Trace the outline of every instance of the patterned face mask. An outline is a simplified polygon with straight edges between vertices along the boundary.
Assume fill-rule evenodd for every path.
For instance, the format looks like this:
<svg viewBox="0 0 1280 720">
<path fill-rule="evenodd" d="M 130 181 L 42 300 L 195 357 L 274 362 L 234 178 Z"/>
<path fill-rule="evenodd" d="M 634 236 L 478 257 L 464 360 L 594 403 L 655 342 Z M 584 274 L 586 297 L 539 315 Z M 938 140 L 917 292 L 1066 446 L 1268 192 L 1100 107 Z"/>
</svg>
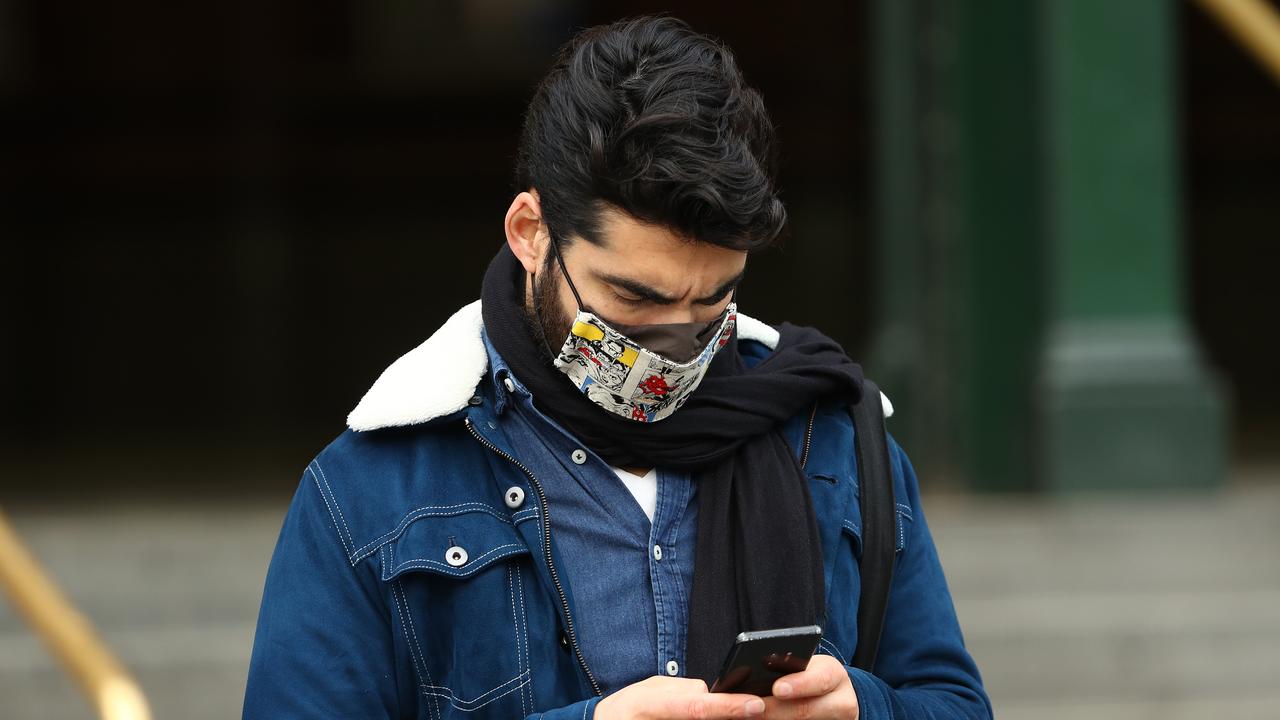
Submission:
<svg viewBox="0 0 1280 720">
<path fill-rule="evenodd" d="M 607 411 L 640 422 L 655 422 L 668 417 L 683 405 L 700 383 L 715 355 L 731 339 L 736 323 L 736 302 L 731 300 L 721 316 L 709 323 L 687 323 L 652 325 L 611 325 L 585 308 L 559 254 L 556 242 L 552 239 L 552 248 L 579 307 L 570 332 L 553 363 L 590 400 Z"/>
</svg>

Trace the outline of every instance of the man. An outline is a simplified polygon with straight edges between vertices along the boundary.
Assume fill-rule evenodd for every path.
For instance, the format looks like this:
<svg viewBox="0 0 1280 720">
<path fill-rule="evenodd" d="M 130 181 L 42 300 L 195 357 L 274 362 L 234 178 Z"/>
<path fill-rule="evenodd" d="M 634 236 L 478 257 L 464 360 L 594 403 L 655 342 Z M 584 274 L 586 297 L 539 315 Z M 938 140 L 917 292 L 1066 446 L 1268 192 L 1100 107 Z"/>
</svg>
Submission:
<svg viewBox="0 0 1280 720">
<path fill-rule="evenodd" d="M 808 328 L 768 326 L 737 312 L 737 288 L 751 251 L 771 244 L 786 220 L 774 186 L 773 132 L 759 95 L 745 84 L 728 50 L 672 18 L 641 18 L 585 30 L 564 47 L 528 108 L 517 161 L 518 189 L 504 220 L 506 241 L 484 276 L 480 301 L 462 308 L 427 341 L 388 367 L 348 418 L 349 429 L 310 464 L 289 510 L 267 579 L 246 694 L 245 717 L 735 718 L 987 718 L 991 709 L 961 635 L 919 500 L 915 476 L 900 448 L 890 443 L 897 521 L 896 567 L 874 673 L 848 666 L 856 645 L 861 539 L 851 406 L 862 397 L 861 371 L 833 341 Z M 779 678 L 768 697 L 707 691 L 738 632 L 814 624 L 824 629 L 818 651 L 805 670 Z"/>
</svg>

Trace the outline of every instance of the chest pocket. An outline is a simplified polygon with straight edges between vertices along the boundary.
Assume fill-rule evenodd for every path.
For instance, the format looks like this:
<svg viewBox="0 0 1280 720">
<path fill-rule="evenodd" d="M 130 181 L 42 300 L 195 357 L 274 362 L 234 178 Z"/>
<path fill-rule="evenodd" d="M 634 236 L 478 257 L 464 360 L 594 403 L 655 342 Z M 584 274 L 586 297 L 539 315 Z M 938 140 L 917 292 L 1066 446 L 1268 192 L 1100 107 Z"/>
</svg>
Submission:
<svg viewBox="0 0 1280 720">
<path fill-rule="evenodd" d="M 861 525 L 862 521 L 859 501 L 855 499 L 842 521 L 842 531 L 849 541 L 856 560 L 860 560 L 862 553 L 862 536 Z M 895 555 L 900 555 L 906 548 L 906 541 L 909 525 L 912 521 L 911 507 L 901 503 L 896 503 L 894 516 L 895 520 Z"/>
<path fill-rule="evenodd" d="M 534 708 L 529 651 L 529 619 L 537 593 L 530 592 L 529 550 L 505 512 L 479 502 L 423 509 L 410 513 L 378 552 L 384 581 L 394 610 L 392 619 L 400 658 L 409 658 L 418 687 L 419 717 L 439 719 L 447 717 L 525 717 Z"/>
<path fill-rule="evenodd" d="M 827 614 L 819 651 L 832 655 L 846 664 L 850 664 L 857 641 L 857 617 L 862 580 L 859 570 L 863 547 L 860 505 L 856 497 L 848 506 L 841 519 L 840 538 L 827 589 Z M 895 563 L 906 549 L 912 515 L 910 507 L 904 504 L 895 504 Z"/>
</svg>

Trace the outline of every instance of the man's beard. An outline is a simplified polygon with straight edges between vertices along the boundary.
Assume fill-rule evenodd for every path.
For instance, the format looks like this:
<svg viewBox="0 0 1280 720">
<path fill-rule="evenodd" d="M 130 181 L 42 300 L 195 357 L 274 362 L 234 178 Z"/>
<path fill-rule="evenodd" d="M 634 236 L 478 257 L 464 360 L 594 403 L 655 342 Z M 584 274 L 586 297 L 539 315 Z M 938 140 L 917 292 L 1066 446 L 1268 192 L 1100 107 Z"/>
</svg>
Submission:
<svg viewBox="0 0 1280 720">
<path fill-rule="evenodd" d="M 533 276 L 532 285 L 531 302 L 525 302 L 524 320 L 530 335 L 545 348 L 548 361 L 553 360 L 558 354 L 561 347 L 571 328 L 571 320 L 562 308 L 558 279 L 552 269 L 554 261 L 549 254 L 543 264 L 542 271 Z"/>
</svg>

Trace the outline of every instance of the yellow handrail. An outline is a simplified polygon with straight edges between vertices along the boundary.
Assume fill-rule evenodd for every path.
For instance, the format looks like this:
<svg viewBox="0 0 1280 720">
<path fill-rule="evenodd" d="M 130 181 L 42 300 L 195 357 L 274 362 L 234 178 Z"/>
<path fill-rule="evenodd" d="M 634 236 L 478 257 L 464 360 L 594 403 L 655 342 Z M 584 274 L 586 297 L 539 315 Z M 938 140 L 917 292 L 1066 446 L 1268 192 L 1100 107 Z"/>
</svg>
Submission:
<svg viewBox="0 0 1280 720">
<path fill-rule="evenodd" d="M 1219 21 L 1255 58 L 1273 77 L 1280 84 L 1280 11 L 1264 0 L 1198 0 L 1199 4 Z"/>
<path fill-rule="evenodd" d="M 150 711 L 146 699 L 137 684 L 101 641 L 87 619 L 79 613 L 58 589 L 23 543 L 4 515 L 0 511 L 0 583 L 18 610 L 61 662 L 65 670 L 74 677 L 104 720 L 150 720 Z"/>
</svg>

